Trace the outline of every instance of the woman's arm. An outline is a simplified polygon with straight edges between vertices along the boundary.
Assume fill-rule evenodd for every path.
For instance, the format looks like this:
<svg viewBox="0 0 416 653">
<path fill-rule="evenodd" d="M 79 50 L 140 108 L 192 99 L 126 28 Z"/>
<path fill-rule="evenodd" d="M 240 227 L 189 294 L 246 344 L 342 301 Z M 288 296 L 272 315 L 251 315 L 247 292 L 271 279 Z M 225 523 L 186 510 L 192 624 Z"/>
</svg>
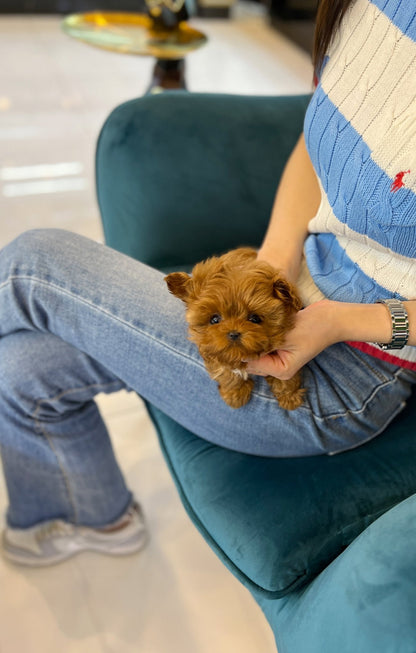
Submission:
<svg viewBox="0 0 416 653">
<path fill-rule="evenodd" d="M 339 302 L 328 300 L 323 300 L 312 304 L 297 313 L 295 327 L 288 334 L 283 348 L 277 352 L 263 357 L 256 361 L 249 362 L 247 370 L 251 373 L 264 376 L 269 375 L 285 380 L 290 378 L 303 366 L 327 347 L 338 342 L 350 341 L 387 343 L 391 341 L 392 333 L 392 322 L 389 312 L 383 304 L 355 304 Z M 409 318 L 409 345 L 416 346 L 416 300 L 404 302 Z"/>
<path fill-rule="evenodd" d="M 291 378 L 299 369 L 327 347 L 338 342 L 351 341 L 389 343 L 392 335 L 392 326 L 390 314 L 383 304 L 355 304 L 324 300 L 310 305 L 297 314 L 294 328 L 288 333 L 284 347 L 277 352 L 248 363 L 248 371 L 254 374 L 275 376 L 282 379 Z M 285 168 L 276 196 L 269 226 L 262 245 L 258 253 L 258 258 L 267 261 L 282 272 L 290 281 L 296 282 L 308 229 L 308 223 L 315 215 L 319 207 L 321 195 L 318 181 L 307 151 L 303 135 L 301 135 Z M 408 344 L 416 346 L 416 301 L 405 302 L 409 317 L 410 333 Z"/>
<path fill-rule="evenodd" d="M 267 261 L 282 272 L 290 281 L 295 282 L 297 278 L 309 221 L 314 217 L 318 209 L 320 201 L 320 190 L 315 172 L 306 149 L 304 138 L 302 134 L 289 159 L 282 176 L 276 196 L 268 229 L 261 247 L 258 253 L 258 258 Z"/>
</svg>

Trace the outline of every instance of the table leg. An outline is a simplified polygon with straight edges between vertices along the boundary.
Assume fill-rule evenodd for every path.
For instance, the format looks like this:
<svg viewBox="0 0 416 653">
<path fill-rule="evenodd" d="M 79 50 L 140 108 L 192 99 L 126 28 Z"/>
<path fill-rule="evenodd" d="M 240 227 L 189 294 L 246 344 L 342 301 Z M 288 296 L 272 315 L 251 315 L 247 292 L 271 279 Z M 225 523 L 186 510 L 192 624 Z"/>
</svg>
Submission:
<svg viewBox="0 0 416 653">
<path fill-rule="evenodd" d="M 185 59 L 179 59 L 171 60 L 165 59 L 157 59 L 154 66 L 151 82 L 145 94 L 151 94 L 165 91 L 166 90 L 187 90 L 185 78 Z"/>
</svg>

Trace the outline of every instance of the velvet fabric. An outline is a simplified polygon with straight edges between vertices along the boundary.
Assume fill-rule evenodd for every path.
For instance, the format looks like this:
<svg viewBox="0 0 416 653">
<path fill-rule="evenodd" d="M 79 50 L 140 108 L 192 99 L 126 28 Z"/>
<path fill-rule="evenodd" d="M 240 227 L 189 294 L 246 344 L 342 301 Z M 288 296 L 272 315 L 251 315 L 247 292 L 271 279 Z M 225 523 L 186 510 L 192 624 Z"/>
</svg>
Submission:
<svg viewBox="0 0 416 653">
<path fill-rule="evenodd" d="M 391 507 L 416 491 L 416 442 L 413 425 L 416 419 L 416 404 L 412 406 L 381 436 L 357 449 L 338 455 L 288 459 L 275 459 L 249 456 L 225 450 L 200 439 L 178 425 L 152 406 L 148 407 L 159 434 L 162 449 L 185 506 L 192 520 L 222 560 L 247 588 L 256 594 L 269 598 L 279 598 L 306 584 L 342 552 L 368 525 Z"/>
<path fill-rule="evenodd" d="M 309 96 L 287 97 L 247 97 L 175 92 L 133 100 L 116 108 L 105 124 L 98 142 L 96 160 L 97 194 L 102 216 L 106 242 L 116 249 L 160 269 L 183 269 L 208 256 L 219 253 L 240 245 L 257 245 L 261 242 L 270 214 L 279 177 L 300 132 Z"/>
<path fill-rule="evenodd" d="M 277 601 L 268 600 L 260 597 L 260 604 L 274 630 L 279 653 L 414 653 L 416 649 L 416 573 L 415 554 L 416 528 L 416 495 L 413 495 L 387 512 L 359 535 L 349 547 L 313 581 L 303 589 Z"/>
<path fill-rule="evenodd" d="M 415 605 L 415 565 L 412 554 L 415 537 L 415 499 L 404 500 L 416 492 L 416 399 L 414 395 L 406 410 L 375 440 L 353 451 L 333 456 L 291 459 L 260 458 L 228 451 L 197 438 L 151 406 L 147 407 L 157 429 L 162 449 L 187 512 L 210 546 L 260 603 L 273 629 L 281 653 L 415 653 L 416 631 L 408 605 Z M 201 258 L 243 244 L 258 246 L 267 225 L 278 178 L 302 128 L 308 97 L 266 98 L 168 93 L 134 100 L 118 107 L 105 123 L 97 146 L 97 191 L 107 244 L 125 253 L 164 270 L 187 268 Z"/>
</svg>

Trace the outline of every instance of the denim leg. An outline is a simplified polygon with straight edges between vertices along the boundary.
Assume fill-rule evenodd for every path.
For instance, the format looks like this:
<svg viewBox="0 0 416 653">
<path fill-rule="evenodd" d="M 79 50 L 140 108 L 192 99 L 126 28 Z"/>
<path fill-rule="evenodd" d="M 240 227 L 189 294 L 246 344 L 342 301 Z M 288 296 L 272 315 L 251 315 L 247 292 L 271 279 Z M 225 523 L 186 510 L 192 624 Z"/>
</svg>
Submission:
<svg viewBox="0 0 416 653">
<path fill-rule="evenodd" d="M 0 339 L 0 398 L 1 450 L 4 473 L 9 497 L 8 524 L 13 527 L 29 527 L 38 522 L 58 518 L 95 527 L 110 523 L 122 514 L 131 500 L 131 494 L 127 489 L 113 452 L 108 434 L 93 398 L 99 392 L 113 392 L 123 387 L 122 383 L 96 362 L 55 336 L 32 331 L 20 331 Z"/>
<path fill-rule="evenodd" d="M 12 334 L 22 330 L 53 334 L 104 367 L 109 373 L 191 431 L 216 444 L 253 454 L 291 456 L 324 453 L 325 444 L 308 411 L 281 411 L 265 384 L 260 384 L 248 405 L 236 411 L 227 406 L 220 397 L 216 385 L 209 377 L 195 345 L 188 340 L 183 303 L 169 293 L 161 273 L 115 251 L 72 233 L 59 230 L 37 230 L 23 234 L 0 252 L 0 337 L 6 340 Z M 306 417 L 308 428 L 301 428 Z"/>
<path fill-rule="evenodd" d="M 277 456 L 303 456 L 334 452 L 355 446 L 379 433 L 402 408 L 411 392 L 411 383 L 397 368 L 357 352 L 342 344 L 329 348 L 308 365 L 304 371 L 307 392 L 305 404 L 294 412 L 281 410 L 263 378 L 257 380 L 250 403 L 237 410 L 230 409 L 220 398 L 216 385 L 209 377 L 195 345 L 188 340 L 183 304 L 169 293 L 161 273 L 115 251 L 72 233 L 55 230 L 41 230 L 25 233 L 0 253 L 0 338 L 22 330 L 54 334 L 107 370 L 112 378 L 118 379 L 192 432 L 215 444 L 254 455 Z"/>
</svg>

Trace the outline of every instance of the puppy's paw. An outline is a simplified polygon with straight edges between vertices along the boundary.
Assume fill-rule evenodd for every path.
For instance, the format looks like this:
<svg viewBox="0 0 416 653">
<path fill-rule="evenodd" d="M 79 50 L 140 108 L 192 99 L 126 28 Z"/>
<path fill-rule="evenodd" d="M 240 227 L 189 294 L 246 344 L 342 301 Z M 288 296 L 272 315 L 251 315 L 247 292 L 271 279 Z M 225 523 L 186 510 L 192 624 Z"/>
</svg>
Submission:
<svg viewBox="0 0 416 653">
<path fill-rule="evenodd" d="M 294 410 L 300 407 L 303 403 L 303 398 L 305 393 L 305 389 L 300 389 L 293 393 L 281 393 L 278 395 L 276 397 L 279 403 L 280 407 L 286 410 Z"/>
<path fill-rule="evenodd" d="M 279 403 L 280 407 L 286 410 L 294 410 L 302 405 L 306 390 L 300 387 L 301 381 L 301 377 L 299 373 L 294 377 L 287 381 L 280 380 L 268 375 L 267 380 L 272 391 Z"/>
<path fill-rule="evenodd" d="M 221 396 L 225 402 L 231 407 L 236 409 L 241 407 L 245 405 L 250 399 L 252 390 L 254 383 L 252 379 L 248 379 L 245 383 L 240 385 L 236 388 L 225 388 L 219 385 L 219 391 Z"/>
</svg>

